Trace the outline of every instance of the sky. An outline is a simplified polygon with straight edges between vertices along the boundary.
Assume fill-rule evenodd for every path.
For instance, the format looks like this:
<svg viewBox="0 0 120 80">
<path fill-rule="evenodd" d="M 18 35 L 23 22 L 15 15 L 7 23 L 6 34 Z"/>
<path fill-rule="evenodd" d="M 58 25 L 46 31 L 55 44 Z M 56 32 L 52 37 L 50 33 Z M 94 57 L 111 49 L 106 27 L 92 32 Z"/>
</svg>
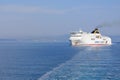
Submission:
<svg viewBox="0 0 120 80">
<path fill-rule="evenodd" d="M 91 32 L 96 26 L 101 25 L 104 27 L 100 28 L 101 33 L 105 35 L 109 35 L 120 36 L 120 0 L 0 0 L 0 38 L 33 38 L 46 36 L 57 36 L 69 34 L 72 31 L 76 31 L 80 29 L 85 30 L 83 31 Z"/>
</svg>

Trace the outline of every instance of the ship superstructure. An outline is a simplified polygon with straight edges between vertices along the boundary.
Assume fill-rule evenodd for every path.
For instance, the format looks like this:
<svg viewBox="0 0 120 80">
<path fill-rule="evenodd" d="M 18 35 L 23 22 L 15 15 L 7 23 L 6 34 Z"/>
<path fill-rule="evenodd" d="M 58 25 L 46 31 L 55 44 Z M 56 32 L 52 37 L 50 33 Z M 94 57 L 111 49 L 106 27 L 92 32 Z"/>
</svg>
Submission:
<svg viewBox="0 0 120 80">
<path fill-rule="evenodd" d="M 91 33 L 88 33 L 81 30 L 77 32 L 72 32 L 70 37 L 70 41 L 73 46 L 76 45 L 111 45 L 112 44 L 111 39 L 110 37 L 105 36 L 101 35 L 98 29 L 99 28 L 95 28 Z"/>
</svg>

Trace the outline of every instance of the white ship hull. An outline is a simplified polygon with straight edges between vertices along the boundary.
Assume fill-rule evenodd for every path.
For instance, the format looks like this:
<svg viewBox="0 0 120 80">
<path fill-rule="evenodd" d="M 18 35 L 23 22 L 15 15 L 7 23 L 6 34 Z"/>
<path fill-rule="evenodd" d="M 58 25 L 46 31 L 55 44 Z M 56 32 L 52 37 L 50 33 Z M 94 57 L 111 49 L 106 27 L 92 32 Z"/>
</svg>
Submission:
<svg viewBox="0 0 120 80">
<path fill-rule="evenodd" d="M 86 45 L 111 45 L 112 43 L 111 42 L 111 38 L 109 37 L 103 36 L 100 34 L 92 33 L 88 33 L 80 31 L 81 32 L 73 33 L 72 34 L 70 38 L 70 41 L 73 46 Z"/>
</svg>

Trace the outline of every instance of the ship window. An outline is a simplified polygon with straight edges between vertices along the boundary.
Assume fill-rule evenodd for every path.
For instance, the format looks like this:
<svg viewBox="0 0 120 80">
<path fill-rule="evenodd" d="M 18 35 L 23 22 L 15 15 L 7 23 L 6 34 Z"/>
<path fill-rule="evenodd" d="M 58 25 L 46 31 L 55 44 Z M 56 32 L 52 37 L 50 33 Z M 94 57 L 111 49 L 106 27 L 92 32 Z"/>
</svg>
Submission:
<svg viewBox="0 0 120 80">
<path fill-rule="evenodd" d="M 81 37 L 81 35 L 77 36 L 80 37 Z"/>
<path fill-rule="evenodd" d="M 107 39 L 102 39 L 105 40 Z"/>
<path fill-rule="evenodd" d="M 96 36 L 96 38 L 102 38 L 100 36 Z"/>
<path fill-rule="evenodd" d="M 81 37 L 81 35 L 70 35 L 73 37 Z"/>
<path fill-rule="evenodd" d="M 91 40 L 96 40 L 93 38 L 91 38 Z"/>
<path fill-rule="evenodd" d="M 95 41 L 95 43 L 99 43 L 99 41 Z"/>
</svg>

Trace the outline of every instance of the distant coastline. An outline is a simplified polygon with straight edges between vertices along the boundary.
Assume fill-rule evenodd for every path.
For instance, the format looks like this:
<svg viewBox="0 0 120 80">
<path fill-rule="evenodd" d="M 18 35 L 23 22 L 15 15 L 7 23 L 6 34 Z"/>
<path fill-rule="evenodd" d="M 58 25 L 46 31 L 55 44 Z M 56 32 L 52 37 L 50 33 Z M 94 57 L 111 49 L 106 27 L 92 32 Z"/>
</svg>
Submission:
<svg viewBox="0 0 120 80">
<path fill-rule="evenodd" d="M 30 38 L 15 38 L 11 39 L 7 38 L 0 38 L 0 42 L 6 42 L 11 41 L 12 42 L 19 41 L 32 42 L 30 41 L 35 42 L 69 42 L 69 35 L 62 35 L 58 36 L 52 36 L 44 37 Z M 109 36 L 112 38 L 112 42 L 120 42 L 120 36 Z"/>
</svg>

